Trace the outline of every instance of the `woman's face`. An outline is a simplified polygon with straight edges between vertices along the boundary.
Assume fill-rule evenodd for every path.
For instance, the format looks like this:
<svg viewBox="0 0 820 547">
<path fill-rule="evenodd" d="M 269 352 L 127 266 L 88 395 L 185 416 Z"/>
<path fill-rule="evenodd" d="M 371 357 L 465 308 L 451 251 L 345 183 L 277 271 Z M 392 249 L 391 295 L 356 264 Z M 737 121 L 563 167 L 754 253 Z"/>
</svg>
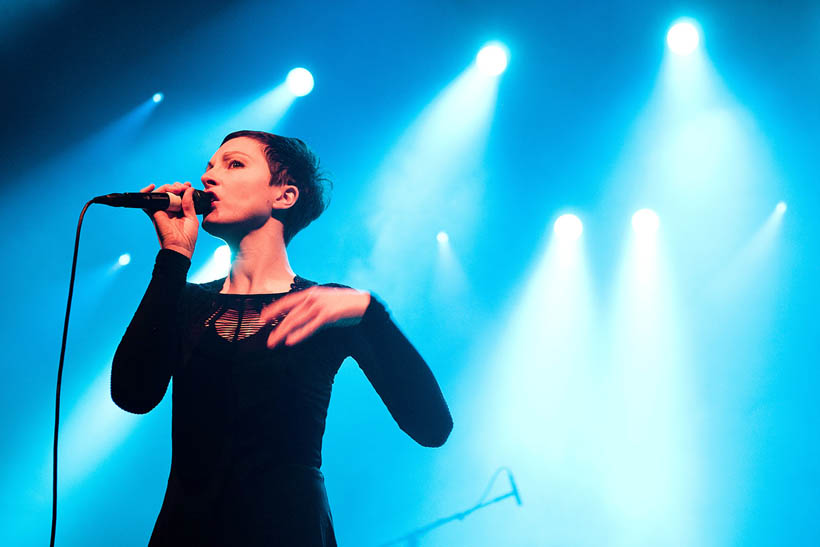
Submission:
<svg viewBox="0 0 820 547">
<path fill-rule="evenodd" d="M 208 163 L 206 170 L 201 179 L 206 191 L 214 197 L 211 211 L 203 218 L 202 225 L 207 232 L 218 237 L 233 236 L 241 236 L 260 227 L 270 220 L 272 208 L 287 186 L 270 186 L 271 175 L 264 151 L 264 145 L 253 139 L 246 137 L 239 137 L 225 142 L 216 152 Z"/>
</svg>

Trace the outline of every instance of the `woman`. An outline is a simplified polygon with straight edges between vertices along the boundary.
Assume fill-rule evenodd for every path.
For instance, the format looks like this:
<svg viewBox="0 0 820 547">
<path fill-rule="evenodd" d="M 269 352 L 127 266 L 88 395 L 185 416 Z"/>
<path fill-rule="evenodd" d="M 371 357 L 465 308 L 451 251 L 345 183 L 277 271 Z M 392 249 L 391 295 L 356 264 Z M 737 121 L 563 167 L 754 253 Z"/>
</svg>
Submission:
<svg viewBox="0 0 820 547">
<path fill-rule="evenodd" d="M 452 429 L 452 419 L 439 388 L 427 365 L 391 320 L 383 305 L 371 294 L 335 284 L 319 285 L 293 274 L 285 249 L 292 237 L 324 211 L 323 182 L 316 158 L 301 141 L 261 132 L 242 131 L 228 135 L 209 162 L 201 181 L 214 200 L 212 210 L 202 218 L 205 231 L 228 242 L 234 257 L 228 277 L 205 284 L 185 283 L 200 225 L 193 207 L 191 183 L 147 187 L 142 190 L 181 193 L 183 206 L 181 213 L 151 212 L 161 246 L 150 283 L 112 361 L 111 396 L 118 406 L 133 413 L 147 413 L 160 402 L 173 376 L 172 461 L 166 494 L 149 546 L 171 545 L 337 545 L 321 471 L 321 444 L 333 378 L 345 357 L 353 356 L 401 428 L 423 446 L 442 446 Z"/>
</svg>

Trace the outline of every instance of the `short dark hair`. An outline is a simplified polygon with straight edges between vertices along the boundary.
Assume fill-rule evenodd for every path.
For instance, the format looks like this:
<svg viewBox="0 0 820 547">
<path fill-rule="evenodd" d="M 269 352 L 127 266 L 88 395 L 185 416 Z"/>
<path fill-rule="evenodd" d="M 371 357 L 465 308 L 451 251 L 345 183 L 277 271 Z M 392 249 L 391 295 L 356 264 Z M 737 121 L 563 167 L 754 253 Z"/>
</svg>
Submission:
<svg viewBox="0 0 820 547">
<path fill-rule="evenodd" d="M 299 194 L 296 202 L 283 216 L 283 233 L 285 245 L 289 243 L 293 236 L 319 217 L 329 204 L 329 192 L 332 188 L 332 183 L 321 170 L 318 158 L 301 139 L 285 137 L 262 131 L 242 130 L 228 134 L 223 140 L 222 144 L 235 138 L 246 137 L 253 139 L 264 145 L 264 150 L 271 175 L 270 184 L 275 185 L 289 184 L 298 187 Z"/>
</svg>

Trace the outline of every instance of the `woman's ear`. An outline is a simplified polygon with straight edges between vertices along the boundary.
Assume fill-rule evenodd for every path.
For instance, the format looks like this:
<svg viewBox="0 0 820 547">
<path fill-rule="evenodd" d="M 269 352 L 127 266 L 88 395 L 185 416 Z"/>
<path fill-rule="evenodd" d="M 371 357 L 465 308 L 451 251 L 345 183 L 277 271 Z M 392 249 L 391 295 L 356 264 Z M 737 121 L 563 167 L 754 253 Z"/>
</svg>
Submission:
<svg viewBox="0 0 820 547">
<path fill-rule="evenodd" d="M 299 191 L 297 187 L 293 185 L 282 185 L 274 187 L 279 191 L 274 196 L 272 203 L 272 209 L 290 209 L 296 202 L 299 195 Z"/>
</svg>

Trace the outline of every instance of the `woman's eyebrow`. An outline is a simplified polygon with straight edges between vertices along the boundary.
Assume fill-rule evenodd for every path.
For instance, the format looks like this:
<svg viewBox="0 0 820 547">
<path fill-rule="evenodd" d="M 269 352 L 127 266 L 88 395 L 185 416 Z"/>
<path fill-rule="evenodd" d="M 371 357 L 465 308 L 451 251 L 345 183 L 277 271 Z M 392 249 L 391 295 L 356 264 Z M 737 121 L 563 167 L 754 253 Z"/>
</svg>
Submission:
<svg viewBox="0 0 820 547">
<path fill-rule="evenodd" d="M 228 151 L 224 153 L 223 152 L 222 160 L 224 161 L 231 155 L 239 155 L 244 156 L 249 159 L 251 158 L 249 155 L 244 153 L 240 151 Z M 213 167 L 213 163 L 209 160 L 206 166 L 206 170 L 211 168 Z"/>
<path fill-rule="evenodd" d="M 227 156 L 236 155 L 240 155 L 250 159 L 250 156 L 240 151 L 226 151 L 223 155 L 222 157 L 223 161 L 229 157 Z"/>
</svg>

